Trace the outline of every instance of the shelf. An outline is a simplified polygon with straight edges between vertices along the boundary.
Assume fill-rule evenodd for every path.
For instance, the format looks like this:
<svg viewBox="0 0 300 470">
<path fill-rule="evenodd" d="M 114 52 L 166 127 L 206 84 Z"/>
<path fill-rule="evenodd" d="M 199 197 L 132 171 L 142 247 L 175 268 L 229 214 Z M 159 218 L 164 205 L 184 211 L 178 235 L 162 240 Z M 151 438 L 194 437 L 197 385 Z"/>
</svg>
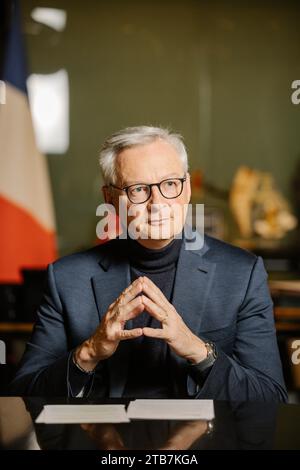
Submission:
<svg viewBox="0 0 300 470">
<path fill-rule="evenodd" d="M 5 322 L 0 322 L 0 332 L 3 333 L 31 333 L 33 328 L 33 323 Z"/>
</svg>

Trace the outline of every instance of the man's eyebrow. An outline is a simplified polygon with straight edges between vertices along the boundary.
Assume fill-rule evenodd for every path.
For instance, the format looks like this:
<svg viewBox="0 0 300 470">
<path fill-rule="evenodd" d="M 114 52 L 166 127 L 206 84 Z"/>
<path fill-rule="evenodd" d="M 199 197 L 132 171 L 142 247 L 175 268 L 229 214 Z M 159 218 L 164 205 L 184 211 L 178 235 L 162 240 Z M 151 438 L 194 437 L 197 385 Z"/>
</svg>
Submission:
<svg viewBox="0 0 300 470">
<path fill-rule="evenodd" d="M 161 177 L 160 181 L 164 181 L 163 180 L 173 177 L 179 178 L 183 177 L 177 173 L 171 173 L 166 175 L 165 175 L 162 177 Z M 141 180 L 137 180 L 135 181 L 128 181 L 124 182 L 124 186 L 126 186 L 134 184 L 151 184 Z"/>
</svg>

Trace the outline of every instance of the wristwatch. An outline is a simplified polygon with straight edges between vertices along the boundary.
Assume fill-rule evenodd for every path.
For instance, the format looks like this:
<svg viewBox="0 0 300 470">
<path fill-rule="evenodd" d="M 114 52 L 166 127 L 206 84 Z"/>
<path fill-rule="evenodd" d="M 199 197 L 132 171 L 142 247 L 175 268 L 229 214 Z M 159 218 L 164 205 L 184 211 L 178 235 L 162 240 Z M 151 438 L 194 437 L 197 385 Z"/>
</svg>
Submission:
<svg viewBox="0 0 300 470">
<path fill-rule="evenodd" d="M 198 363 L 192 365 L 195 367 L 201 372 L 205 370 L 213 365 L 217 357 L 217 350 L 215 344 L 211 341 L 207 341 L 204 343 L 207 350 L 207 357 Z"/>
</svg>

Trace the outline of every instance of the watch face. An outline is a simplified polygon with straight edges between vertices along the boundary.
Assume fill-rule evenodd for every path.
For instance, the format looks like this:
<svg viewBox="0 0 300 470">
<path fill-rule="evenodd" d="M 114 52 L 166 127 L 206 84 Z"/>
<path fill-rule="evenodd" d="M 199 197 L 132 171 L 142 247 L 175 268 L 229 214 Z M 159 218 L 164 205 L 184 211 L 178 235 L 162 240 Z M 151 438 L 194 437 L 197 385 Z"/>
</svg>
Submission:
<svg viewBox="0 0 300 470">
<path fill-rule="evenodd" d="M 206 346 L 208 352 L 208 356 L 213 356 L 215 359 L 217 355 L 216 350 L 214 343 L 210 342 L 208 342 L 207 341 Z"/>
</svg>

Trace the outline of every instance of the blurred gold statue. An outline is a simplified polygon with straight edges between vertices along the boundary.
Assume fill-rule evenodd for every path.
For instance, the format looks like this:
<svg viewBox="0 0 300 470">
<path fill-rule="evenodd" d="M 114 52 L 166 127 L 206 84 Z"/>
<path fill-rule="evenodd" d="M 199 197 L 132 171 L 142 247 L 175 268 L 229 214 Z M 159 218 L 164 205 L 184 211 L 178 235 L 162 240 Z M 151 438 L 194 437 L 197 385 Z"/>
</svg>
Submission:
<svg viewBox="0 0 300 470">
<path fill-rule="evenodd" d="M 270 173 L 260 171 L 243 166 L 241 166 L 235 174 L 230 192 L 229 200 L 229 204 L 242 236 L 248 239 L 255 234 L 260 236 L 265 239 L 279 239 L 283 238 L 287 231 L 294 229 L 297 225 L 297 219 L 292 213 L 288 203 L 281 193 L 275 187 L 274 179 Z"/>
</svg>

